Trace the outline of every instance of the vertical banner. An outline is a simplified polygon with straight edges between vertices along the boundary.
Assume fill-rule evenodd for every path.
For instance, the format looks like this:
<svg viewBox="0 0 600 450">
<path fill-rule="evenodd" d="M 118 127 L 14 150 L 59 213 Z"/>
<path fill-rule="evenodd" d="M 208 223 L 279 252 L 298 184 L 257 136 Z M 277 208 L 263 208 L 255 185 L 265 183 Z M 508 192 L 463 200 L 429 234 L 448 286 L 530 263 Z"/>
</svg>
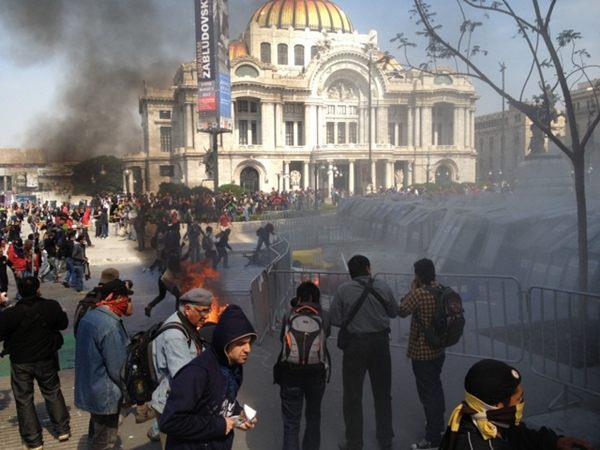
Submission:
<svg viewBox="0 0 600 450">
<path fill-rule="evenodd" d="M 232 129 L 231 112 L 231 89 L 229 56 L 228 52 L 229 44 L 229 21 L 228 0 L 195 0 L 196 32 L 196 55 L 198 79 L 198 100 L 197 107 L 200 117 L 200 129 Z"/>
</svg>

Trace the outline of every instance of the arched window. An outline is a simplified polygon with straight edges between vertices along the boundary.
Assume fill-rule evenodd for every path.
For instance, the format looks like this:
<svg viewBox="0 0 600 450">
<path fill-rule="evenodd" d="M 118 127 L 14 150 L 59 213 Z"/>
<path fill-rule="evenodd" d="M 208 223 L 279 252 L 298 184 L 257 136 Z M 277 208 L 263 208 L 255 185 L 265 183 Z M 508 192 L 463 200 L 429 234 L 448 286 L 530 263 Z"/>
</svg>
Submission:
<svg viewBox="0 0 600 450">
<path fill-rule="evenodd" d="M 288 65 L 288 48 L 287 44 L 278 44 L 278 64 L 281 65 Z"/>
<path fill-rule="evenodd" d="M 294 64 L 297 66 L 304 66 L 305 60 L 304 50 L 304 46 L 300 45 L 296 45 L 294 48 Z"/>
<path fill-rule="evenodd" d="M 239 77 L 250 77 L 255 78 L 259 76 L 259 72 L 258 71 L 255 67 L 245 64 L 236 69 L 235 74 Z"/>
<path fill-rule="evenodd" d="M 270 64 L 272 60 L 271 57 L 271 44 L 267 42 L 263 42 L 260 47 L 261 57 L 261 62 Z"/>
<path fill-rule="evenodd" d="M 251 192 L 257 192 L 259 189 L 259 175 L 256 169 L 251 167 L 247 167 L 242 170 L 240 177 L 240 186 L 245 190 Z"/>
<path fill-rule="evenodd" d="M 437 167 L 435 175 L 435 180 L 436 184 L 445 185 L 449 185 L 452 181 L 452 170 L 447 165 L 443 164 Z"/>
</svg>

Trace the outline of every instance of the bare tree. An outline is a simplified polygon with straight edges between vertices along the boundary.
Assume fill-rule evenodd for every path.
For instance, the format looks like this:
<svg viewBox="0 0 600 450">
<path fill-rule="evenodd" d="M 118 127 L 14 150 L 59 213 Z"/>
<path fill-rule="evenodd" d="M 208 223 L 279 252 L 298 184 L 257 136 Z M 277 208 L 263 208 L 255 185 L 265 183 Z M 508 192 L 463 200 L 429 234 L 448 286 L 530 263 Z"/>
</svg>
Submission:
<svg viewBox="0 0 600 450">
<path fill-rule="evenodd" d="M 568 157 L 573 167 L 577 213 L 578 235 L 579 287 L 585 291 L 588 285 L 588 257 L 587 210 L 585 184 L 585 149 L 600 120 L 600 83 L 592 80 L 591 73 L 600 67 L 589 62 L 590 54 L 578 45 L 582 35 L 571 28 L 554 33 L 551 29 L 553 15 L 559 0 L 547 0 L 544 5 L 540 0 L 531 0 L 529 5 L 516 8 L 516 0 L 454 0 L 462 20 L 452 36 L 447 35 L 430 3 L 423 0 L 413 0 L 412 15 L 421 29 L 416 33 L 426 39 L 426 49 L 427 61 L 417 66 L 411 64 L 408 48 L 417 46 L 402 32 L 392 39 L 403 52 L 406 63 L 409 67 L 430 73 L 437 73 L 439 61 L 452 61 L 456 74 L 481 80 L 511 105 L 524 114 Z M 532 59 L 531 65 L 518 94 L 512 93 L 495 80 L 495 74 L 487 73 L 480 60 L 489 54 L 476 40 L 476 32 L 484 27 L 486 22 L 495 18 L 509 19 L 514 24 L 516 35 L 529 51 Z M 595 108 L 585 129 L 575 121 L 575 105 L 572 98 L 572 89 L 583 80 L 593 89 Z M 552 128 L 552 120 L 560 113 L 566 116 L 571 142 L 563 142 Z M 532 82 L 536 84 L 541 94 L 528 101 L 523 98 L 527 89 Z"/>
</svg>

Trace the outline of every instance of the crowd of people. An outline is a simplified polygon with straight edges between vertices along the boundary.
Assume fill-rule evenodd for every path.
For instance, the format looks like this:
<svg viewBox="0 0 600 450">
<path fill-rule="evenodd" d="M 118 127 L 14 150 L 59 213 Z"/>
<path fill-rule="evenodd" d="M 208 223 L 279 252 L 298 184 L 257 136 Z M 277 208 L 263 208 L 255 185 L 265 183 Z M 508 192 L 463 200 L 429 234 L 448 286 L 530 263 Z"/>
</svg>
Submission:
<svg viewBox="0 0 600 450">
<path fill-rule="evenodd" d="M 95 224 L 97 239 L 109 236 L 111 222 L 116 224 L 115 232 L 138 240 L 140 250 L 145 248 L 146 218 L 153 214 L 159 218 L 150 243 L 158 254 L 152 269 L 159 269 L 159 296 L 146 306 L 146 314 L 171 291 L 176 298 L 176 312 L 150 329 L 132 336 L 128 333 L 125 319 L 132 315 L 133 283 L 122 279 L 116 267 L 103 270 L 98 283 L 80 302 L 73 318 L 75 337 L 75 407 L 89 413 L 88 447 L 93 450 L 113 449 L 117 442 L 121 410 L 135 406 L 139 421 L 152 420 L 147 436 L 169 450 L 232 449 L 234 430 L 247 431 L 259 426 L 255 410 L 237 401 L 243 380 L 243 368 L 251 354 L 257 334 L 241 308 L 232 304 L 215 312 L 213 293 L 201 287 L 187 288 L 182 281 L 182 265 L 187 259 L 192 265 L 201 261 L 213 267 L 226 266 L 231 216 L 223 209 L 215 230 L 203 224 L 195 203 L 150 196 L 142 198 L 96 198 L 92 203 L 77 206 L 15 205 L 1 214 L 3 251 L 0 268 L 0 336 L 11 363 L 11 380 L 21 437 L 26 449 L 43 449 L 42 431 L 33 400 L 34 380 L 40 388 L 57 440 L 68 441 L 71 435 L 69 411 L 61 391 L 58 358 L 69 319 L 57 301 L 41 297 L 41 283 L 48 278 L 56 282 L 63 266 L 66 286 L 82 291 L 87 261 L 85 247 L 92 244 L 86 228 Z M 328 348 L 332 326 L 338 328 L 337 345 L 341 352 L 342 411 L 345 433 L 339 449 L 358 450 L 365 448 L 363 386 L 367 372 L 371 383 L 378 449 L 393 449 L 392 364 L 389 341 L 390 321 L 400 317 L 412 317 L 407 351 L 425 418 L 423 437 L 412 444 L 413 449 L 461 450 L 486 448 L 530 450 L 592 448 L 586 441 L 559 435 L 547 428 L 532 430 L 522 423 L 524 400 L 521 372 L 503 362 L 485 359 L 474 364 L 465 375 L 465 398 L 452 412 L 447 426 L 442 377 L 447 341 L 441 341 L 437 328 L 443 287 L 437 283 L 434 263 L 426 258 L 415 262 L 412 287 L 399 302 L 386 282 L 372 277 L 370 260 L 359 254 L 347 261 L 350 280 L 338 286 L 328 311 L 322 307 L 319 287 L 308 280 L 300 284 L 283 320 L 279 337 L 281 349 L 273 370 L 273 380 L 279 387 L 283 433 L 282 450 L 318 450 L 321 446 L 322 400 L 332 373 Z M 17 282 L 18 302 L 9 302 L 3 269 L 12 268 Z M 259 229 L 257 250 L 269 244 L 275 227 L 269 224 Z M 20 242 L 26 222 L 32 233 L 25 242 Z M 302 440 L 300 434 L 303 410 L 306 423 Z M 188 225 L 182 237 L 182 222 Z"/>
</svg>

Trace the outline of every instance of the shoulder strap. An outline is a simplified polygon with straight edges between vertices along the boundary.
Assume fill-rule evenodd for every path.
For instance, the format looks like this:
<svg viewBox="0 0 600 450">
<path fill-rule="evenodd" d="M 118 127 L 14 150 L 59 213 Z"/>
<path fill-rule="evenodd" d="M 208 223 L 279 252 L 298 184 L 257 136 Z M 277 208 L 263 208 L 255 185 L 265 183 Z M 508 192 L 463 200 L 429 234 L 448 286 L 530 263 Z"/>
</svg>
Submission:
<svg viewBox="0 0 600 450">
<path fill-rule="evenodd" d="M 353 304 L 349 314 L 342 324 L 341 328 L 346 329 L 352 321 L 364 303 L 369 293 L 369 289 L 372 284 L 372 282 L 370 279 L 369 284 L 366 285 L 359 281 L 359 282 L 364 288 L 360 296 L 357 301 Z"/>
<path fill-rule="evenodd" d="M 373 280 L 372 280 L 368 283 L 363 283 L 362 281 L 356 280 L 357 281 L 371 294 L 381 303 L 384 308 L 385 308 L 385 301 L 383 297 L 373 288 Z"/>
<path fill-rule="evenodd" d="M 438 285 L 438 287 L 434 287 L 430 285 L 426 285 L 428 286 L 424 286 L 427 292 L 431 294 L 435 298 L 436 304 L 436 312 L 440 305 L 441 296 L 445 288 L 441 285 Z M 423 322 L 419 313 L 420 306 L 419 304 L 419 308 L 415 311 L 414 316 L 416 320 L 418 327 L 424 332 L 427 328 Z"/>
<path fill-rule="evenodd" d="M 185 336 L 187 340 L 189 345 L 192 339 L 188 332 L 182 324 L 175 322 L 170 322 L 160 327 L 153 339 L 156 339 L 159 335 L 168 330 L 176 329 L 177 330 L 181 331 Z"/>
</svg>

